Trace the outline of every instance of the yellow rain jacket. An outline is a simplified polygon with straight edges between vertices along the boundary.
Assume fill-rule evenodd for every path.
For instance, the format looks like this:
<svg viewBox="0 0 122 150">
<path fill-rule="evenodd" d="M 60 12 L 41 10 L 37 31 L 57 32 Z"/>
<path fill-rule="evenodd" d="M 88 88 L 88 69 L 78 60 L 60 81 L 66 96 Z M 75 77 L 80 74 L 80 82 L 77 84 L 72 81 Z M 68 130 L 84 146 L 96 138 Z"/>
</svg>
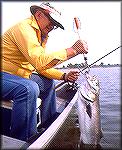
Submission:
<svg viewBox="0 0 122 150">
<path fill-rule="evenodd" d="M 26 19 L 12 27 L 3 34 L 2 41 L 2 71 L 5 72 L 16 75 L 26 78 L 29 78 L 33 71 L 35 71 L 44 76 L 50 78 L 60 80 L 60 79 L 63 74 L 64 73 L 54 68 L 53 67 L 58 64 L 66 60 L 67 60 L 67 54 L 65 49 L 55 52 L 48 54 L 45 53 L 45 46 L 47 38 L 42 44 L 41 39 L 41 31 L 40 31 L 35 19 L 34 16 L 30 16 L 32 17 Z"/>
</svg>

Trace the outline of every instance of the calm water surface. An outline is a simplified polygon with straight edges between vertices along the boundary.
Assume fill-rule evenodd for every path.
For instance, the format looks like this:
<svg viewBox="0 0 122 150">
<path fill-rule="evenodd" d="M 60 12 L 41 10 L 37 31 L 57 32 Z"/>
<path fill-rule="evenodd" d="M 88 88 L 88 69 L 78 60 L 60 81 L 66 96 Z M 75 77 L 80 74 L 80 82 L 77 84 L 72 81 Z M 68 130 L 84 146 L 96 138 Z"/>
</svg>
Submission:
<svg viewBox="0 0 122 150">
<path fill-rule="evenodd" d="M 101 120 L 101 124 L 103 132 L 103 136 L 105 136 L 101 139 L 101 143 L 100 144 L 103 149 L 121 149 L 121 141 L 120 143 L 121 135 L 121 97 L 121 92 L 120 94 L 121 87 L 120 83 L 121 76 L 120 71 L 121 71 L 120 67 L 110 67 L 104 68 L 100 67 L 102 68 L 91 68 L 90 74 L 95 75 L 97 76 L 100 82 L 100 102 Z M 77 83 L 80 84 L 84 81 L 84 78 L 82 74 L 81 75 L 78 80 Z M 70 70 L 68 69 L 63 69 L 63 71 L 67 72 Z M 78 139 L 79 134 L 77 134 L 75 138 L 76 139 Z M 71 134 L 69 138 L 71 139 Z M 74 139 L 74 134 L 73 137 Z"/>
</svg>

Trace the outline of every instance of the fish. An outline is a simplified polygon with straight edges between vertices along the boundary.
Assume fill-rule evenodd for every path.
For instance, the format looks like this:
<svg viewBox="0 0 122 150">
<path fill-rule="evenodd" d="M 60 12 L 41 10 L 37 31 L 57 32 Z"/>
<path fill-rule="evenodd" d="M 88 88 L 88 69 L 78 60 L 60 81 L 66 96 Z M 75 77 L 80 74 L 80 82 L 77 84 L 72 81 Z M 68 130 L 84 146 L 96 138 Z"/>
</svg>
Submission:
<svg viewBox="0 0 122 150">
<path fill-rule="evenodd" d="M 102 129 L 101 126 L 100 109 L 99 97 L 100 93 L 100 84 L 98 79 L 95 75 L 91 75 L 88 73 L 85 74 L 86 79 L 85 82 L 82 83 L 78 89 L 77 108 L 78 119 L 79 123 L 80 133 L 80 142 L 86 145 L 89 145 L 95 148 L 96 146 L 100 145 L 101 138 L 103 137 Z"/>
</svg>

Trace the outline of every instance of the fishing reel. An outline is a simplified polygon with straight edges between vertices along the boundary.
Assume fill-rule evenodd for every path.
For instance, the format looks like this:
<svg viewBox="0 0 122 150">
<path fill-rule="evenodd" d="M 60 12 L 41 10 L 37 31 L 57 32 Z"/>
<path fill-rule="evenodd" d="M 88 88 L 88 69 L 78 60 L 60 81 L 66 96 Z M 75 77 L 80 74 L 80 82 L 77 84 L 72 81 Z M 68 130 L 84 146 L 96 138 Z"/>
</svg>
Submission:
<svg viewBox="0 0 122 150">
<path fill-rule="evenodd" d="M 81 70 L 80 68 L 80 72 L 84 75 L 89 74 L 90 70 L 90 69 L 89 65 L 87 65 Z"/>
<path fill-rule="evenodd" d="M 67 90 L 73 89 L 71 90 L 77 90 L 79 87 L 78 83 L 74 82 L 73 83 L 71 82 L 67 82 L 69 88 Z"/>
</svg>

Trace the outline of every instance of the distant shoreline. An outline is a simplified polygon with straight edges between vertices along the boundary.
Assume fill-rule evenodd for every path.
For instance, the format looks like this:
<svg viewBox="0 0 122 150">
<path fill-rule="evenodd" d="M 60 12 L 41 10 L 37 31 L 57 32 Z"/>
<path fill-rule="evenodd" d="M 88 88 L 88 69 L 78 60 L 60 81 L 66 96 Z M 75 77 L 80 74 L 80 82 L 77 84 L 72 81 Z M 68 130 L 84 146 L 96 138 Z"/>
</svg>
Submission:
<svg viewBox="0 0 122 150">
<path fill-rule="evenodd" d="M 115 64 L 113 65 L 96 65 L 89 67 L 92 68 L 102 68 L 115 67 L 121 67 L 122 65 L 120 64 Z M 57 69 L 72 69 L 79 68 L 83 69 L 85 67 L 78 67 L 73 65 L 73 66 L 68 67 L 62 66 L 64 67 L 54 67 Z"/>
</svg>

